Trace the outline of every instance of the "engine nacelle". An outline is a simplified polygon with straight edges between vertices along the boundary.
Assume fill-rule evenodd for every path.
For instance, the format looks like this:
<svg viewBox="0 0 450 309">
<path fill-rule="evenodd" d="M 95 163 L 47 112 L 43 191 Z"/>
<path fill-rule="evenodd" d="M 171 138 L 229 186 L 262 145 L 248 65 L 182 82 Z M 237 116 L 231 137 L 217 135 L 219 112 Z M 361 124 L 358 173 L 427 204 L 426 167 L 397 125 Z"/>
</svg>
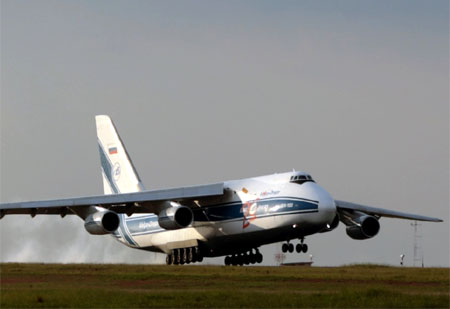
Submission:
<svg viewBox="0 0 450 309">
<path fill-rule="evenodd" d="M 85 228 L 90 234 L 99 235 L 109 234 L 117 230 L 120 224 L 120 220 L 118 214 L 112 211 L 107 210 L 103 211 L 99 211 L 92 214 L 88 216 L 85 220 L 85 225 L 84 223 Z"/>
<path fill-rule="evenodd" d="M 177 204 L 179 205 L 166 208 L 161 211 L 158 216 L 158 222 L 161 227 L 167 230 L 172 230 L 177 229 L 184 228 L 188 226 L 192 223 L 193 219 L 193 214 L 191 209 L 187 207 Z"/>
<path fill-rule="evenodd" d="M 372 216 L 363 216 L 356 219 L 358 223 L 357 225 L 351 225 L 346 228 L 346 232 L 348 236 L 354 239 L 360 240 L 367 239 L 374 237 L 379 232 L 380 226 L 378 219 Z"/>
</svg>

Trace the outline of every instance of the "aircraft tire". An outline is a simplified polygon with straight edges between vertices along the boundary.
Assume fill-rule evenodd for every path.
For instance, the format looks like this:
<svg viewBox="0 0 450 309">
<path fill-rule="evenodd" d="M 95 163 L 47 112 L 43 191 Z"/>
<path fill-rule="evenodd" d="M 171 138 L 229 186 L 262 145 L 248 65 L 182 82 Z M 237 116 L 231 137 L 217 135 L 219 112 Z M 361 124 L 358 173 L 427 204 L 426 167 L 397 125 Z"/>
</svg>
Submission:
<svg viewBox="0 0 450 309">
<path fill-rule="evenodd" d="M 260 253 L 259 252 L 256 256 L 256 261 L 257 263 L 261 263 L 263 260 L 263 255 Z"/>
<path fill-rule="evenodd" d="M 203 257 L 202 256 L 199 248 L 198 247 L 194 247 L 193 250 L 193 256 L 194 262 L 201 262 L 203 261 Z"/>
<path fill-rule="evenodd" d="M 178 256 L 179 264 L 182 265 L 186 262 L 185 261 L 183 258 L 184 256 L 184 249 L 178 249 Z"/>
<path fill-rule="evenodd" d="M 294 248 L 293 244 L 288 244 L 288 250 L 291 254 L 294 250 Z"/>
<path fill-rule="evenodd" d="M 181 264 L 182 259 L 181 258 L 181 253 L 179 249 L 177 250 L 175 250 L 176 256 L 176 263 L 177 261 L 176 265 L 177 265 Z"/>
<path fill-rule="evenodd" d="M 188 254 L 187 259 L 188 263 L 194 262 L 194 259 L 193 248 L 189 248 L 188 250 Z"/>
<path fill-rule="evenodd" d="M 257 261 L 257 254 L 251 254 L 250 257 L 250 262 L 251 264 L 255 264 Z"/>
<path fill-rule="evenodd" d="M 187 250 L 186 248 L 184 249 L 182 249 L 181 260 L 182 260 L 182 264 L 183 264 L 187 263 L 188 259 Z"/>
<path fill-rule="evenodd" d="M 230 256 L 226 256 L 224 262 L 226 266 L 232 265 L 231 264 L 231 260 Z"/>
<path fill-rule="evenodd" d="M 303 244 L 302 248 L 302 252 L 305 253 L 308 251 L 308 245 L 307 244 Z"/>
<path fill-rule="evenodd" d="M 244 262 L 244 256 L 243 255 L 239 255 L 238 258 L 238 264 L 241 266 L 243 266 Z"/>
<path fill-rule="evenodd" d="M 288 251 L 288 244 L 284 243 L 282 246 L 282 252 L 285 253 Z"/>
<path fill-rule="evenodd" d="M 299 253 L 301 253 L 303 249 L 303 245 L 301 244 L 297 244 L 295 248 L 296 248 L 296 252 Z"/>
<path fill-rule="evenodd" d="M 247 262 L 247 258 L 246 253 L 243 253 L 241 256 L 243 266 L 244 265 L 248 264 L 245 262 Z"/>
</svg>

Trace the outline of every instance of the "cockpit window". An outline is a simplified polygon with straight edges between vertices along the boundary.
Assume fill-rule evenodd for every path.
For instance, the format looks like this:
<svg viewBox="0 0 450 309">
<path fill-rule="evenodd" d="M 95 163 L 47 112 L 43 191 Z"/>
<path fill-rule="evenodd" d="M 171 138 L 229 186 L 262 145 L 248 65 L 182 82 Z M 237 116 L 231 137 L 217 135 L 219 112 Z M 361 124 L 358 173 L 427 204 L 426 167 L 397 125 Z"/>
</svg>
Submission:
<svg viewBox="0 0 450 309">
<path fill-rule="evenodd" d="M 294 175 L 296 176 L 291 176 L 290 181 L 291 183 L 302 184 L 306 182 L 315 182 L 310 175 Z"/>
</svg>

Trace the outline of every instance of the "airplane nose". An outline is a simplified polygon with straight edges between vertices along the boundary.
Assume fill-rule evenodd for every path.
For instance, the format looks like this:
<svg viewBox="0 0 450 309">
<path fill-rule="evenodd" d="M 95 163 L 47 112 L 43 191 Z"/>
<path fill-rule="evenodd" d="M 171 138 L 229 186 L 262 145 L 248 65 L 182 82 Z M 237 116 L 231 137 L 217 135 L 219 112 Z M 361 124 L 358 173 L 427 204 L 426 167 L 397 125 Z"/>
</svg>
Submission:
<svg viewBox="0 0 450 309">
<path fill-rule="evenodd" d="M 319 206 L 319 213 L 321 213 L 323 219 L 327 222 L 332 222 L 336 216 L 336 211 L 337 213 L 335 202 L 331 195 L 323 188 L 320 186 L 316 184 L 314 184 L 314 191 L 316 195 L 316 199 L 317 199 L 319 203 L 318 208 Z"/>
<path fill-rule="evenodd" d="M 331 220 L 336 216 L 336 207 L 334 199 L 332 197 L 327 191 L 323 190 L 320 195 L 319 200 L 319 207 L 320 211 L 323 211 L 324 215 L 326 212 L 327 216 L 330 216 Z"/>
</svg>

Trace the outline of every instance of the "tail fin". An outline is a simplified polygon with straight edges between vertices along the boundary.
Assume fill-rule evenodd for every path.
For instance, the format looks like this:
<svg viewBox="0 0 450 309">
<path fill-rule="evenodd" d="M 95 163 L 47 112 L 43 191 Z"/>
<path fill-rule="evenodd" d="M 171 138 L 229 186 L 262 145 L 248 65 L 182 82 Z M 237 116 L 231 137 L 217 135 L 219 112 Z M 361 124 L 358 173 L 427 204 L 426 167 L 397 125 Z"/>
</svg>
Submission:
<svg viewBox="0 0 450 309">
<path fill-rule="evenodd" d="M 96 115 L 96 119 L 97 135 L 101 162 L 103 178 L 104 192 L 106 194 L 119 193 L 136 192 L 144 190 L 142 183 L 124 146 L 112 121 L 109 116 L 103 115 Z"/>
</svg>

